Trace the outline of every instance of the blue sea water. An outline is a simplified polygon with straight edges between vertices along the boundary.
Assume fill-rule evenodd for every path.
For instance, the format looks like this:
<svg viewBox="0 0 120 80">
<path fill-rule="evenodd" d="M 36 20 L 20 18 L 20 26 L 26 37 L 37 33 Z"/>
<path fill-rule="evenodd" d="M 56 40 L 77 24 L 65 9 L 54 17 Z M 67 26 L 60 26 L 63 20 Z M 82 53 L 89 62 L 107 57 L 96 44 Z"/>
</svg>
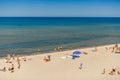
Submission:
<svg viewBox="0 0 120 80">
<path fill-rule="evenodd" d="M 120 18 L 110 17 L 112 18 L 104 17 L 0 17 L 0 57 L 2 57 L 9 53 L 12 54 L 12 53 L 19 54 L 25 54 L 25 55 L 33 53 L 38 51 L 38 48 L 40 48 L 41 52 L 49 52 L 53 51 L 55 47 L 61 46 L 65 49 L 75 48 L 86 47 L 95 46 L 99 45 L 112 44 L 118 42 L 119 44 L 120 40 Z"/>
</svg>

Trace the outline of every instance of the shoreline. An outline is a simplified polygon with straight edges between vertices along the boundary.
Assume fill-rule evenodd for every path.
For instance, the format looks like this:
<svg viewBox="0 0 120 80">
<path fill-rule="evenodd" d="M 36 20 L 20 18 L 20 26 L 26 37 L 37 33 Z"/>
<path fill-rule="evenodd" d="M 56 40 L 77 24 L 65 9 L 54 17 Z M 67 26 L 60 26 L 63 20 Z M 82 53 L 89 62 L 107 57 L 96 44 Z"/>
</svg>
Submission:
<svg viewBox="0 0 120 80">
<path fill-rule="evenodd" d="M 63 52 L 68 51 L 72 51 L 78 49 L 86 49 L 96 47 L 111 46 L 116 44 L 106 44 L 104 45 L 93 46 L 85 47 L 77 48 L 69 49 L 65 49 L 64 51 L 64 47 L 62 51 L 51 51 L 47 52 L 49 51 L 41 52 L 39 52 L 35 51 L 37 52 L 32 52 L 28 54 L 16 54 L 20 56 L 20 57 L 27 56 L 31 56 L 38 55 L 49 54 Z M 0 57 L 0 59 L 2 59 L 6 57 L 4 56 L 5 57 Z M 120 44 L 119 42 L 118 44 Z M 7 55 L 7 54 L 6 53 L 6 55 Z"/>
</svg>

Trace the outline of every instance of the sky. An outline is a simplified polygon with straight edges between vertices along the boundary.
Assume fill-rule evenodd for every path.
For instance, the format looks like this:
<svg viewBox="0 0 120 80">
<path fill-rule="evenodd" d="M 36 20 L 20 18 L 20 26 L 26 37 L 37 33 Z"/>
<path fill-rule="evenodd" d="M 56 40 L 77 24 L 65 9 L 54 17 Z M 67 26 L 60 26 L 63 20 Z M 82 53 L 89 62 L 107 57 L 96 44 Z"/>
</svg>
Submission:
<svg viewBox="0 0 120 80">
<path fill-rule="evenodd" d="M 20 16 L 25 17 L 23 16 L 38 17 L 120 17 L 120 0 L 0 0 L 0 16 L 11 16 L 9 17 L 14 16 Z"/>
</svg>

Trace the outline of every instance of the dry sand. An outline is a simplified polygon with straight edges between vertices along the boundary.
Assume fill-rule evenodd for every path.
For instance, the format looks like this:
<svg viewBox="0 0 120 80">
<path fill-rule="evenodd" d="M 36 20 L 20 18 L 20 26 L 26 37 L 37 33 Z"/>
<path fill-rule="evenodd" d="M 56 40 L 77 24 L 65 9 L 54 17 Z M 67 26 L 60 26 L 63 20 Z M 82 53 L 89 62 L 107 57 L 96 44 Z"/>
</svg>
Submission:
<svg viewBox="0 0 120 80">
<path fill-rule="evenodd" d="M 36 55 L 29 56 L 25 56 L 27 60 L 28 61 L 23 61 L 21 56 L 20 58 L 21 60 L 21 67 L 19 70 L 17 67 L 17 62 L 15 59 L 13 62 L 15 65 L 15 70 L 12 74 L 9 70 L 8 72 L 8 69 L 11 65 L 11 63 L 5 63 L 6 61 L 5 59 L 1 59 L 0 62 L 0 69 L 2 69 L 5 65 L 7 69 L 7 71 L 6 72 L 0 71 L 0 80 L 120 80 L 120 75 L 117 74 L 113 75 L 109 75 L 109 73 L 114 66 L 116 67 L 116 69 L 120 71 L 120 56 L 119 52 L 118 54 L 111 52 L 111 50 L 106 50 L 105 47 L 113 47 L 113 45 L 104 45 L 106 46 L 101 46 L 97 47 L 97 51 L 94 51 L 94 48 L 88 48 L 71 50 L 60 52 L 49 53 Z M 83 54 L 80 54 L 80 57 L 75 59 L 68 58 L 64 59 L 60 57 L 67 56 L 68 56 L 72 54 L 72 53 L 77 50 L 78 50 L 82 52 L 84 51 L 88 53 L 87 55 Z M 49 55 L 47 54 L 51 55 L 51 61 L 47 62 L 44 62 L 43 59 L 44 56 Z M 81 69 L 79 69 L 80 62 L 81 63 L 83 63 L 83 68 Z M 102 73 L 104 68 L 105 68 L 106 72 L 104 75 L 100 73 Z"/>
</svg>

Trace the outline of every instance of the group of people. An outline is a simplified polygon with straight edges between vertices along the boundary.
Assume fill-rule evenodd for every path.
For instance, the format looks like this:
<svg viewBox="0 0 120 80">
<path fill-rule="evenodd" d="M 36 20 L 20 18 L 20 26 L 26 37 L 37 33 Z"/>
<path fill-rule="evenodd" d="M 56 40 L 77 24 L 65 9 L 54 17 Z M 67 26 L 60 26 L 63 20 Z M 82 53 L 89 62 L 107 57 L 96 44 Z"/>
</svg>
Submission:
<svg viewBox="0 0 120 80">
<path fill-rule="evenodd" d="M 10 54 L 7 54 L 6 58 L 4 59 L 6 59 L 6 63 L 12 65 L 8 68 L 8 71 L 14 72 L 15 67 L 14 62 L 16 60 L 18 65 L 18 69 L 20 69 L 21 65 L 21 61 L 18 54 L 15 59 L 15 55 L 13 53 L 12 57 Z M 1 69 L 1 71 L 6 72 L 7 70 L 7 69 L 4 65 L 3 69 Z"/>
<path fill-rule="evenodd" d="M 119 74 L 120 76 L 120 71 L 119 71 L 114 67 L 113 67 L 109 74 L 112 75 L 114 75 Z M 106 69 L 104 67 L 102 74 L 106 74 Z"/>
<path fill-rule="evenodd" d="M 58 48 L 54 48 L 54 51 L 63 51 L 63 47 L 61 46 L 56 47 Z"/>
<path fill-rule="evenodd" d="M 118 53 L 119 51 L 119 47 L 117 43 L 112 47 L 107 48 L 107 47 L 104 49 L 109 50 L 112 52 Z"/>
<path fill-rule="evenodd" d="M 111 52 L 118 53 L 119 51 L 119 47 L 117 43 L 112 47 L 108 47 L 110 48 L 105 47 L 106 50 L 110 50 Z"/>
<path fill-rule="evenodd" d="M 119 50 L 118 44 L 116 43 L 114 47 L 113 45 L 113 50 L 111 51 L 117 53 Z"/>
<path fill-rule="evenodd" d="M 9 71 L 11 71 L 11 73 L 14 72 L 14 68 L 15 68 L 14 64 L 12 62 L 11 67 L 8 68 Z M 6 72 L 7 70 L 7 68 L 5 66 L 2 70 L 1 68 L 1 71 Z"/>
</svg>

